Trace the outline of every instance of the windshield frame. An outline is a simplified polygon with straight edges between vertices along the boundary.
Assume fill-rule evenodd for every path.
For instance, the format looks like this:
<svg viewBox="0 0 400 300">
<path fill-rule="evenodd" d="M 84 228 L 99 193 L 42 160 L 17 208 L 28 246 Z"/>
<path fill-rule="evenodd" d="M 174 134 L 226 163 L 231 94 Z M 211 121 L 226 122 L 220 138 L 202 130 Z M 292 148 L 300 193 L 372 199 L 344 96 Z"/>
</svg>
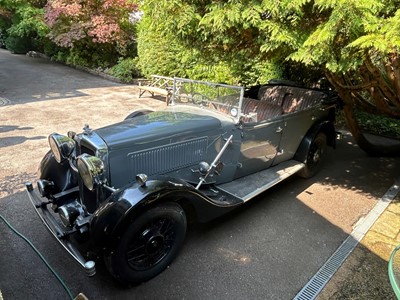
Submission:
<svg viewBox="0 0 400 300">
<path fill-rule="evenodd" d="M 244 86 L 238 86 L 201 81 L 174 77 L 172 94 L 171 105 L 178 105 L 176 104 L 198 107 L 221 113 L 233 119 L 235 123 L 239 123 L 241 116 L 241 111 L 244 94 Z M 206 90 L 211 94 L 215 93 L 218 96 L 206 95 Z M 190 91 L 185 87 L 190 85 Z M 217 105 L 219 108 L 223 107 L 226 109 L 218 109 Z M 226 102 L 222 101 L 224 99 L 228 100 Z M 225 93 L 231 91 L 231 94 Z M 205 92 L 198 92 L 202 90 Z M 221 90 L 224 93 L 220 93 Z"/>
</svg>

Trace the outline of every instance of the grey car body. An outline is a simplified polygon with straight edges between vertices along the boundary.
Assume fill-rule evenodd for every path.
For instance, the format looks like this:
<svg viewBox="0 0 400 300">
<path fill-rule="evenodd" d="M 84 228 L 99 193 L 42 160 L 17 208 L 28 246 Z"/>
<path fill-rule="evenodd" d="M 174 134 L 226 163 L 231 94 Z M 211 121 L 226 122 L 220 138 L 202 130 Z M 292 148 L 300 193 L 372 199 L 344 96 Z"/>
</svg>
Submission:
<svg viewBox="0 0 400 300">
<path fill-rule="evenodd" d="M 306 178 L 314 175 L 320 168 L 326 145 L 334 146 L 336 134 L 333 125 L 337 100 L 335 96 L 325 91 L 309 89 L 281 82 L 251 88 L 174 78 L 172 101 L 164 110 L 155 112 L 139 111 L 119 123 L 93 130 L 86 126 L 81 134 L 70 132 L 65 136 L 54 133 L 49 136 L 50 150 L 43 159 L 40 166 L 39 192 L 45 201 L 38 197 L 31 184 L 27 184 L 28 194 L 40 217 L 64 248 L 93 276 L 95 270 L 93 258 L 103 255 L 110 273 L 119 280 L 126 283 L 138 283 L 152 278 L 168 266 L 177 254 L 185 236 L 187 219 L 208 221 L 241 205 L 286 178 L 296 173 Z M 92 256 L 84 255 L 81 244 Z"/>
</svg>

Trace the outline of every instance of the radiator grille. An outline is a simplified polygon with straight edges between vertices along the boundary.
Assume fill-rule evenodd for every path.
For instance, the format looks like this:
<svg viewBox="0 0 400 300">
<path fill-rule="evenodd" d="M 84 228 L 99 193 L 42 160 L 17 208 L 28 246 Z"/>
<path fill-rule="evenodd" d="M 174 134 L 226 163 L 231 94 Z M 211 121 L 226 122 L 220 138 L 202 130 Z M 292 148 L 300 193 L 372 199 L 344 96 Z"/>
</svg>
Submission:
<svg viewBox="0 0 400 300">
<path fill-rule="evenodd" d="M 150 176 L 156 174 L 161 174 L 169 172 L 198 163 L 204 159 L 206 155 L 208 140 L 206 136 L 199 138 L 183 142 L 176 143 L 165 146 L 158 147 L 128 154 L 130 164 L 130 168 L 132 177 L 139 173 L 144 173 Z"/>
</svg>

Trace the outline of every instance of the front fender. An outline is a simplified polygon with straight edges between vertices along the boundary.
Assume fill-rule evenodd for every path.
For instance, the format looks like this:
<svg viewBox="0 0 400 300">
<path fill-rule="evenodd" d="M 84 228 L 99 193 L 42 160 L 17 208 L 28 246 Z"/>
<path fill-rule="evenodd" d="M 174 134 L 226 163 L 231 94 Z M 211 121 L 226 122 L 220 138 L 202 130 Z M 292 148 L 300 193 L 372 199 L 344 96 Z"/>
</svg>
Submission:
<svg viewBox="0 0 400 300">
<path fill-rule="evenodd" d="M 77 174 L 70 168 L 68 160 L 60 163 L 56 161 L 52 152 L 48 151 L 40 163 L 39 170 L 40 174 L 38 178 L 48 180 L 54 182 L 57 187 L 55 193 L 67 190 L 77 185 L 78 183 L 77 178 Z"/>
<path fill-rule="evenodd" d="M 145 186 L 141 186 L 136 183 L 129 184 L 122 189 L 115 192 L 97 209 L 92 218 L 90 229 L 93 241 L 97 246 L 109 248 L 123 233 L 126 228 L 138 215 L 152 206 L 164 202 L 177 202 L 182 206 L 187 214 L 191 214 L 201 222 L 205 222 L 215 218 L 233 209 L 235 205 L 228 206 L 218 205 L 200 191 L 195 189 L 195 187 L 180 179 L 162 176 L 158 176 L 148 180 Z"/>
<path fill-rule="evenodd" d="M 174 192 L 188 191 L 195 188 L 180 179 L 175 179 L 172 181 L 167 178 L 152 178 L 147 181 L 145 186 L 141 186 L 136 183 L 132 183 L 113 193 L 94 213 L 91 223 L 91 234 L 96 245 L 105 245 L 113 242 L 113 240 L 119 236 L 126 224 L 131 222 L 134 217 L 151 205 L 165 200 L 167 194 Z"/>
</svg>

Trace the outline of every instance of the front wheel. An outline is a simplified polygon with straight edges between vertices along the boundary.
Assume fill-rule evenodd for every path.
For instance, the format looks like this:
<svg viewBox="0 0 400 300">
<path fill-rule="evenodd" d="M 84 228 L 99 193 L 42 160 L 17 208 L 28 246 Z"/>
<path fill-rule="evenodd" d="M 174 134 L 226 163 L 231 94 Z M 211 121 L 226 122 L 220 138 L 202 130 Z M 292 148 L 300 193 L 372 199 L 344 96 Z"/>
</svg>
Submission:
<svg viewBox="0 0 400 300">
<path fill-rule="evenodd" d="M 320 169 L 322 165 L 326 150 L 327 144 L 327 136 L 323 133 L 318 133 L 310 146 L 309 151 L 307 155 L 307 160 L 303 169 L 298 172 L 298 176 L 305 178 L 309 178 L 315 175 Z"/>
<path fill-rule="evenodd" d="M 113 251 L 108 254 L 105 258 L 107 267 L 110 272 L 115 278 L 123 283 L 137 284 L 148 280 L 162 272 L 174 259 L 183 244 L 186 232 L 187 221 L 184 211 L 177 203 L 167 203 L 149 209 L 137 217 L 126 230 Z"/>
</svg>

